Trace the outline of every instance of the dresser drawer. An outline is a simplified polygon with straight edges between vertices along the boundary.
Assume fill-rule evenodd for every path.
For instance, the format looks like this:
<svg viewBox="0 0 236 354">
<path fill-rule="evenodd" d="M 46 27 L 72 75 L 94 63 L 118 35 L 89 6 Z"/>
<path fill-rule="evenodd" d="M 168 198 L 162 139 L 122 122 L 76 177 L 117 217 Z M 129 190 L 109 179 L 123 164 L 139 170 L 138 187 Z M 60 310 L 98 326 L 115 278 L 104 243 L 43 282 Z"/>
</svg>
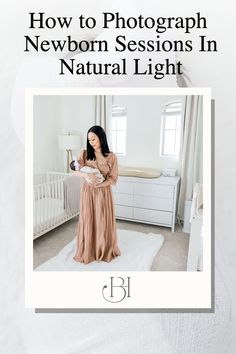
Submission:
<svg viewBox="0 0 236 354">
<path fill-rule="evenodd" d="M 118 179 L 117 185 L 113 186 L 113 188 L 112 189 L 114 193 L 118 193 L 133 194 L 133 186 L 134 186 L 132 182 L 119 181 Z"/>
<path fill-rule="evenodd" d="M 126 218 L 131 219 L 133 218 L 133 208 L 131 207 L 123 206 L 119 205 L 115 205 L 115 213 L 116 217 Z"/>
<path fill-rule="evenodd" d="M 115 204 L 127 206 L 132 206 L 133 204 L 133 195 L 129 194 L 117 193 L 113 193 L 113 197 L 114 197 Z"/>
<path fill-rule="evenodd" d="M 166 198 L 162 198 L 147 196 L 138 195 L 134 195 L 133 200 L 133 206 L 135 207 L 151 209 L 154 209 L 162 211 L 171 211 L 172 213 L 173 207 L 173 199 Z"/>
<path fill-rule="evenodd" d="M 134 194 L 137 195 L 152 196 L 164 198 L 170 198 L 170 199 L 174 197 L 174 186 L 166 185 L 149 184 L 141 183 L 135 183 L 134 186 Z"/>
<path fill-rule="evenodd" d="M 145 221 L 154 223 L 158 224 L 171 225 L 172 223 L 172 218 L 173 214 L 170 212 L 160 211 L 154 210 L 150 210 L 139 208 L 134 208 L 133 211 L 133 215 L 134 219 L 137 219 L 141 221 Z"/>
</svg>

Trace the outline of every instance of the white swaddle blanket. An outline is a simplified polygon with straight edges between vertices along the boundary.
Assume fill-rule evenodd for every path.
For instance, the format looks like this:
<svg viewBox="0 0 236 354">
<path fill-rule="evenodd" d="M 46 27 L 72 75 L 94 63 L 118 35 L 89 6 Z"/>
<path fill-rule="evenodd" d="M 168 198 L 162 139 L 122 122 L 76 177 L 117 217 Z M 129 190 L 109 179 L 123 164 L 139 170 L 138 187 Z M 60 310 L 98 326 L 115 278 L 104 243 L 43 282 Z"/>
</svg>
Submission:
<svg viewBox="0 0 236 354">
<path fill-rule="evenodd" d="M 88 166 L 85 166 L 80 168 L 80 166 L 76 158 L 74 156 L 73 159 L 74 163 L 75 171 L 79 171 L 90 174 L 94 173 L 99 179 L 99 183 L 102 183 L 104 180 L 105 179 L 99 170 Z M 88 183 L 93 183 L 87 178 L 85 178 Z"/>
<path fill-rule="evenodd" d="M 91 167 L 85 166 L 79 169 L 81 170 L 79 171 L 90 174 L 95 173 L 95 174 L 99 179 L 99 183 L 102 183 L 104 181 L 104 177 L 103 176 L 99 170 Z M 87 178 L 85 178 L 88 183 L 93 183 Z"/>
</svg>

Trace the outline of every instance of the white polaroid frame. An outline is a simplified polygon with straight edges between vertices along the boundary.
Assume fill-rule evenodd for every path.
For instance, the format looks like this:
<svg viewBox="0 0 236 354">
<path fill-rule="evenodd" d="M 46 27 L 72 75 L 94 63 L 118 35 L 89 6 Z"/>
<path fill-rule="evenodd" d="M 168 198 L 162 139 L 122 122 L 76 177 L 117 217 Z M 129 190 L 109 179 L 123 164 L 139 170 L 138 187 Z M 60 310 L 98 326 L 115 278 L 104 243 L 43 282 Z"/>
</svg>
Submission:
<svg viewBox="0 0 236 354">
<path fill-rule="evenodd" d="M 214 285 L 212 235 L 213 230 L 212 181 L 212 136 L 211 113 L 211 92 L 209 88 L 26 88 L 26 119 L 25 123 L 26 131 L 25 154 L 25 274 L 25 306 L 30 308 L 47 309 L 102 309 L 111 310 L 146 309 L 152 311 L 174 310 L 201 311 L 213 311 L 214 301 L 213 291 Z M 198 272 L 178 271 L 148 271 L 140 272 L 120 271 L 106 272 L 34 271 L 33 266 L 33 153 L 33 99 L 35 95 L 176 95 L 203 95 L 203 170 L 204 204 L 203 222 L 204 226 L 203 249 L 203 271 Z M 109 301 L 113 287 L 117 286 L 118 296 L 116 300 L 113 292 L 113 302 Z"/>
</svg>

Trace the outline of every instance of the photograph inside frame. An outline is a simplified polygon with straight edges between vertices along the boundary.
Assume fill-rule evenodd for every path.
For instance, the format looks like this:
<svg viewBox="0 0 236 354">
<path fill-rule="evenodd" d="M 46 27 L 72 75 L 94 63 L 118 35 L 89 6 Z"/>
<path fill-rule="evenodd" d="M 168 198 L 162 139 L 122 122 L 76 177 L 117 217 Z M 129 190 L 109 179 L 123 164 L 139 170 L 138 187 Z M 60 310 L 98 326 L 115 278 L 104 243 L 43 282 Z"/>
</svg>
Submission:
<svg viewBox="0 0 236 354">
<path fill-rule="evenodd" d="M 35 95 L 33 101 L 33 249 L 34 271 L 203 271 L 203 115 L 203 95 Z"/>
</svg>

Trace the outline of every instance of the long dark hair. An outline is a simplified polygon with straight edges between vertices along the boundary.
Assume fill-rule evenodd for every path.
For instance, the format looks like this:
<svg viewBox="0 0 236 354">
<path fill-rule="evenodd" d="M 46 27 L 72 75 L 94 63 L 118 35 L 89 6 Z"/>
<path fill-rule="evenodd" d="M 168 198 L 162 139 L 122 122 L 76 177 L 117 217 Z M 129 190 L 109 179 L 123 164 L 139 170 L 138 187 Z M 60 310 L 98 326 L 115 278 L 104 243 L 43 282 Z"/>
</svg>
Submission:
<svg viewBox="0 0 236 354">
<path fill-rule="evenodd" d="M 97 135 L 100 141 L 102 155 L 105 157 L 110 153 L 110 151 L 107 140 L 106 134 L 104 130 L 101 126 L 95 125 L 88 130 L 87 135 L 87 160 L 96 160 L 96 155 L 95 157 L 94 149 L 90 144 L 88 138 L 88 134 L 91 132 Z"/>
</svg>

